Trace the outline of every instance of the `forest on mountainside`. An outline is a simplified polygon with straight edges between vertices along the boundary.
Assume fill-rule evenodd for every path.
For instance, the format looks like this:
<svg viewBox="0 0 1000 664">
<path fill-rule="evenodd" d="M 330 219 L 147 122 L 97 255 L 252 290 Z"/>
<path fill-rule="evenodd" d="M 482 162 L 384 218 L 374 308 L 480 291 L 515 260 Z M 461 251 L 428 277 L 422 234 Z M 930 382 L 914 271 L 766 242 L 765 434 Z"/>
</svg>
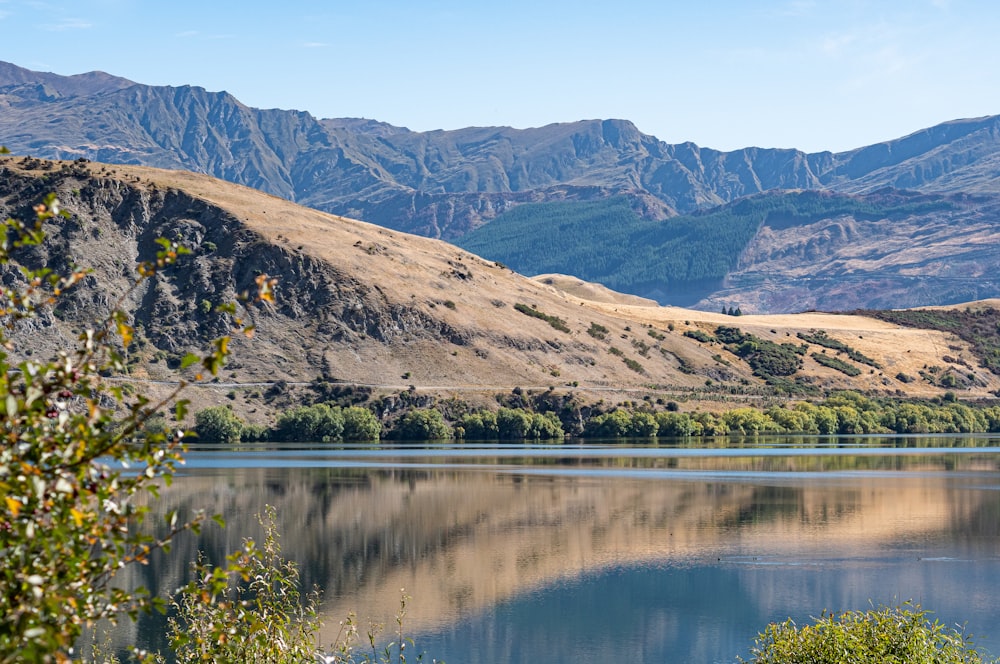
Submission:
<svg viewBox="0 0 1000 664">
<path fill-rule="evenodd" d="M 946 210 L 954 205 L 948 199 L 885 190 L 861 198 L 820 191 L 790 192 L 769 192 L 706 211 L 654 221 L 640 217 L 622 196 L 594 202 L 553 202 L 521 205 L 497 217 L 494 221 L 464 236 L 456 242 L 465 249 L 529 275 L 548 273 L 570 274 L 624 292 L 654 296 L 662 302 L 670 303 L 672 298 L 720 282 L 736 266 L 741 253 L 763 225 L 779 229 L 839 216 L 857 219 L 889 219 Z"/>
</svg>

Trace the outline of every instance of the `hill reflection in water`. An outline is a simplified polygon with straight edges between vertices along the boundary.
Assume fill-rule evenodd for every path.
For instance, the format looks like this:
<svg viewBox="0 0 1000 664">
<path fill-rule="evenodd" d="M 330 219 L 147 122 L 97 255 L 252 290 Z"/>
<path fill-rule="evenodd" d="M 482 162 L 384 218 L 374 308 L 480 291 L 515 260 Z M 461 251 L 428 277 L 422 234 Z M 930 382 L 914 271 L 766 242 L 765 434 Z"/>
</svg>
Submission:
<svg viewBox="0 0 1000 664">
<path fill-rule="evenodd" d="M 788 446 L 700 449 L 602 446 L 533 448 L 483 447 L 195 450 L 183 473 L 163 495 L 154 510 L 205 508 L 225 515 L 228 526 L 184 539 L 140 581 L 163 591 L 177 587 L 199 548 L 218 560 L 248 536 L 261 536 L 254 516 L 268 503 L 277 507 L 285 555 L 299 562 L 305 586 L 322 588 L 328 640 L 349 610 L 391 625 L 402 587 L 411 597 L 406 628 L 432 656 L 452 662 L 585 661 L 734 661 L 769 620 L 868 606 L 868 602 L 920 601 L 946 623 L 968 621 L 970 630 L 993 638 L 980 642 L 1000 652 L 1000 625 L 992 624 L 1000 607 L 992 590 L 1000 573 L 1000 450 L 990 438 L 948 439 L 879 439 L 883 447 L 865 447 L 849 441 L 808 448 Z"/>
</svg>

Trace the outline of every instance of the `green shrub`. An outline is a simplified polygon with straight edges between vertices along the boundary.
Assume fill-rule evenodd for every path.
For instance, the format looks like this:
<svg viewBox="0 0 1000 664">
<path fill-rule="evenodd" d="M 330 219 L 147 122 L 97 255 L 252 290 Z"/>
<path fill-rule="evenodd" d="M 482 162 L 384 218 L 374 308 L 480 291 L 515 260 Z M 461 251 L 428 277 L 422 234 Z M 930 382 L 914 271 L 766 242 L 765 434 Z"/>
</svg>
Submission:
<svg viewBox="0 0 1000 664">
<path fill-rule="evenodd" d="M 234 444 L 239 443 L 243 433 L 244 423 L 228 406 L 215 406 L 198 412 L 195 417 L 195 429 L 199 442 L 211 443 Z"/>
<path fill-rule="evenodd" d="M 710 335 L 701 330 L 694 329 L 696 330 L 688 330 L 683 333 L 683 336 L 694 339 L 700 342 L 705 343 L 710 343 L 714 338 Z"/>
<path fill-rule="evenodd" d="M 630 437 L 645 438 L 653 437 L 658 434 L 659 426 L 657 419 L 653 413 L 638 411 L 632 413 L 631 420 L 628 433 Z"/>
<path fill-rule="evenodd" d="M 813 343 L 830 349 L 846 353 L 850 359 L 873 367 L 879 369 L 883 368 L 878 362 L 866 356 L 844 343 L 829 337 L 825 331 L 821 330 L 810 334 L 799 332 L 797 333 L 797 337 L 809 343 Z"/>
<path fill-rule="evenodd" d="M 440 412 L 435 409 L 414 409 L 403 415 L 397 422 L 392 431 L 393 437 L 403 440 L 441 440 L 450 439 L 452 434 L 451 430 Z"/>
<path fill-rule="evenodd" d="M 632 423 L 632 416 L 627 410 L 617 409 L 609 413 L 604 413 L 590 419 L 585 424 L 584 437 L 610 438 L 621 438 L 631 435 Z"/>
<path fill-rule="evenodd" d="M 560 440 L 564 438 L 565 433 L 561 422 L 555 413 L 548 412 L 546 413 L 535 413 L 531 415 L 531 421 L 527 437 L 533 440 Z"/>
<path fill-rule="evenodd" d="M 299 442 L 327 442 L 340 440 L 344 432 L 345 420 L 340 408 L 330 406 L 326 404 L 316 404 L 309 406 L 302 406 L 283 413 L 278 417 L 274 436 L 277 440 Z"/>
<path fill-rule="evenodd" d="M 760 635 L 751 651 L 753 658 L 748 661 L 759 664 L 879 664 L 895 662 L 909 664 L 970 664 L 990 661 L 974 649 L 971 640 L 963 633 L 929 620 L 928 612 L 917 606 L 905 605 L 897 608 L 882 607 L 866 611 L 849 611 L 839 615 L 827 614 L 816 620 L 814 624 L 799 627 L 791 620 L 770 625 Z"/>
<path fill-rule="evenodd" d="M 750 335 L 746 335 L 747 340 L 732 350 L 747 362 L 754 374 L 760 377 L 780 377 L 793 375 L 802 367 L 802 360 L 798 348 L 792 344 L 779 344 Z"/>
<path fill-rule="evenodd" d="M 378 441 L 381 435 L 382 425 L 371 411 L 359 406 L 352 406 L 342 409 L 343 423 L 343 439 L 349 441 Z"/>
<path fill-rule="evenodd" d="M 569 333 L 570 329 L 565 320 L 553 315 L 549 315 L 539 311 L 533 307 L 520 303 L 515 303 L 514 308 L 519 312 L 528 316 L 540 319 L 546 321 L 552 327 L 562 332 Z"/>
<path fill-rule="evenodd" d="M 258 424 L 245 423 L 242 431 L 240 440 L 243 442 L 255 442 L 268 440 L 270 437 L 270 428 L 264 425 Z"/>
<path fill-rule="evenodd" d="M 313 664 L 317 659 L 321 623 L 318 614 L 318 596 L 314 592 L 301 602 L 299 587 L 299 571 L 295 563 L 281 558 L 274 509 L 268 505 L 265 517 L 258 517 L 266 530 L 262 549 L 251 538 L 244 541 L 242 550 L 230 556 L 226 568 L 213 567 L 201 560 L 194 565 L 195 580 L 183 589 L 175 603 L 176 617 L 170 618 L 170 642 L 179 664 L 194 664 L 202 662 L 258 662 L 264 664 Z"/>
<path fill-rule="evenodd" d="M 674 412 L 661 412 L 656 414 L 656 419 L 658 427 L 657 435 L 668 437 L 684 437 L 691 436 L 695 431 L 695 426 L 690 416 L 686 413 Z"/>
<path fill-rule="evenodd" d="M 463 417 L 461 421 L 461 426 L 464 432 L 464 437 L 468 440 L 484 441 L 497 440 L 499 436 L 499 429 L 497 419 L 497 414 L 491 411 L 484 410 L 478 412 L 469 414 Z"/>
<path fill-rule="evenodd" d="M 531 427 L 531 414 L 519 408 L 500 408 L 496 415 L 496 419 L 498 431 L 498 436 L 500 440 L 522 440 L 528 437 L 529 431 Z"/>
<path fill-rule="evenodd" d="M 833 369 L 852 377 L 857 376 L 861 374 L 861 370 L 855 366 L 837 358 L 819 353 L 812 353 L 811 356 L 816 362 L 822 365 Z"/>
<path fill-rule="evenodd" d="M 609 331 L 607 327 L 604 326 L 597 323 L 591 322 L 590 326 L 587 331 L 588 334 L 596 339 L 602 340 L 605 339 Z"/>
<path fill-rule="evenodd" d="M 645 370 L 641 363 L 631 358 L 622 358 L 627 367 L 636 372 L 641 374 L 645 374 Z"/>
</svg>

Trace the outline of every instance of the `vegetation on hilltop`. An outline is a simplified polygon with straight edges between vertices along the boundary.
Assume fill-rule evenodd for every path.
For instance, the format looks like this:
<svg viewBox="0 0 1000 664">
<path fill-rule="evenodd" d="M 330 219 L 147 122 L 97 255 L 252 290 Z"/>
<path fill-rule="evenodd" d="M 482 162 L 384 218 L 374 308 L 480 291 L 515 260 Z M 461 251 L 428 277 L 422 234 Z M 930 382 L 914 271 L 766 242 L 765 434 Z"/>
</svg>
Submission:
<svg viewBox="0 0 1000 664">
<path fill-rule="evenodd" d="M 938 330 L 950 333 L 970 344 L 981 365 L 994 374 L 1000 375 L 1000 311 L 991 307 L 977 308 L 961 307 L 942 309 L 872 310 L 862 310 L 854 313 L 868 316 L 903 326 L 923 329 Z"/>
</svg>

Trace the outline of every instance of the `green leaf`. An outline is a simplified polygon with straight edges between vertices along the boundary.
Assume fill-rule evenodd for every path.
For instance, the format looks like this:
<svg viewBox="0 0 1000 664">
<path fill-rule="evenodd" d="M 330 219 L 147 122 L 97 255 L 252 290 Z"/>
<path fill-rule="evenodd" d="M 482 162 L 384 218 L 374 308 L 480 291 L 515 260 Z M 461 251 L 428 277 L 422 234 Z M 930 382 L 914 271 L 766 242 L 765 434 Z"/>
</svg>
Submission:
<svg viewBox="0 0 1000 664">
<path fill-rule="evenodd" d="M 181 369 L 184 369 L 188 367 L 201 361 L 201 358 L 194 354 L 188 352 L 182 359 L 180 365 Z"/>
</svg>

